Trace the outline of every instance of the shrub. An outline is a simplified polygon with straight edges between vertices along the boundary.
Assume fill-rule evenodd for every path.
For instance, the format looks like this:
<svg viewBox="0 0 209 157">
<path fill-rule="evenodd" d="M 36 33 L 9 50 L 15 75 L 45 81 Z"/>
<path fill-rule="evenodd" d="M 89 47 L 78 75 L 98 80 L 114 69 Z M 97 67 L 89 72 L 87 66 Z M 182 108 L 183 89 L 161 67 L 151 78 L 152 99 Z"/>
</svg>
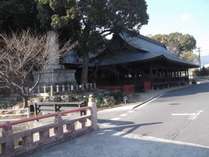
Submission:
<svg viewBox="0 0 209 157">
<path fill-rule="evenodd" d="M 118 104 L 122 102 L 123 100 L 123 96 L 122 92 L 118 91 L 112 92 L 108 91 L 104 91 L 96 94 L 96 99 L 97 107 L 110 107 Z"/>
</svg>

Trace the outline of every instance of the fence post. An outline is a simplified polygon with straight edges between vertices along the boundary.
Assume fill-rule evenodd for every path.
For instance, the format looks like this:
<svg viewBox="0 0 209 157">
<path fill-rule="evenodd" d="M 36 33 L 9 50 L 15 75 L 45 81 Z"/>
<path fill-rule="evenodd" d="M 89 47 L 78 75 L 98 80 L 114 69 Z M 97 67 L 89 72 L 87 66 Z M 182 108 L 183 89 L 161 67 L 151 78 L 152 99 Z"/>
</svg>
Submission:
<svg viewBox="0 0 209 157">
<path fill-rule="evenodd" d="M 61 139 L 63 136 L 63 121 L 61 115 L 57 114 L 59 115 L 55 116 L 55 124 L 59 125 L 55 128 L 55 134 L 56 138 Z"/>
<path fill-rule="evenodd" d="M 43 93 L 46 93 L 46 86 L 44 84 L 43 89 L 44 90 Z"/>
<path fill-rule="evenodd" d="M 79 88 L 77 89 L 82 91 L 82 85 L 79 85 L 78 87 Z"/>
<path fill-rule="evenodd" d="M 96 103 L 95 99 L 93 95 L 89 95 L 88 106 L 91 107 L 91 119 L 92 127 L 94 130 L 98 129 L 97 120 L 97 110 Z"/>
<path fill-rule="evenodd" d="M 65 92 L 65 85 L 62 85 L 62 92 Z"/>
<path fill-rule="evenodd" d="M 53 96 L 53 85 L 51 85 L 50 88 L 50 96 Z"/>
<path fill-rule="evenodd" d="M 13 133 L 12 126 L 10 122 L 6 122 L 5 126 L 2 130 L 2 136 L 5 137 L 6 141 L 5 145 L 3 147 L 2 153 L 5 154 L 5 157 L 13 156 L 14 154 L 14 144 Z"/>
<path fill-rule="evenodd" d="M 67 84 L 67 91 L 70 92 L 70 84 Z"/>
<path fill-rule="evenodd" d="M 85 89 L 88 91 L 89 89 L 89 83 L 86 83 Z"/>
<path fill-rule="evenodd" d="M 71 91 L 74 91 L 74 87 L 75 86 L 71 85 Z"/>
<path fill-rule="evenodd" d="M 59 93 L 59 85 L 57 85 L 56 88 L 56 92 Z"/>
<path fill-rule="evenodd" d="M 96 83 L 94 83 L 94 89 L 97 89 Z"/>
<path fill-rule="evenodd" d="M 38 86 L 37 88 L 37 92 L 39 95 L 40 91 L 40 86 Z"/>
</svg>

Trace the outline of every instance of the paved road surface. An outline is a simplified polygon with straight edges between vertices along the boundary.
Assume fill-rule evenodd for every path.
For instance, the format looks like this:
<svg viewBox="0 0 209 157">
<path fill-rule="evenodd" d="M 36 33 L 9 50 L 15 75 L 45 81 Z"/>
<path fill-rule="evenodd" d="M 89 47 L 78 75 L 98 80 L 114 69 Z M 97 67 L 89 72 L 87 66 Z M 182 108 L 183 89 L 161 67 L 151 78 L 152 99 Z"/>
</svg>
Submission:
<svg viewBox="0 0 209 157">
<path fill-rule="evenodd" d="M 30 155 L 30 157 L 71 157 L 69 156 L 78 157 L 93 157 L 91 156 L 100 157 L 118 156 L 131 157 L 139 156 L 146 157 L 162 157 L 172 156 L 209 157 L 209 83 L 203 83 L 205 84 L 194 85 L 183 89 L 170 92 L 154 101 L 148 104 L 146 104 L 134 110 L 130 109 L 120 109 L 112 111 L 110 110 L 99 112 L 99 118 L 100 130 L 89 135 L 84 136 L 75 140 L 70 141 L 43 151 Z"/>
<path fill-rule="evenodd" d="M 124 132 L 133 133 L 138 135 L 142 135 L 151 136 L 168 139 L 194 143 L 209 146 L 209 83 L 205 83 L 199 85 L 191 86 L 187 88 L 170 92 L 157 100 L 133 111 L 129 111 L 128 114 L 124 113 L 119 113 L 119 116 L 116 116 L 117 113 L 110 114 L 105 114 L 105 111 L 100 117 L 104 122 L 103 126 L 110 124 L 115 125 L 119 124 L 122 125 L 135 124 L 135 127 L 125 128 L 127 129 L 122 128 Z M 111 120 L 106 120 L 107 119 L 113 119 Z"/>
</svg>

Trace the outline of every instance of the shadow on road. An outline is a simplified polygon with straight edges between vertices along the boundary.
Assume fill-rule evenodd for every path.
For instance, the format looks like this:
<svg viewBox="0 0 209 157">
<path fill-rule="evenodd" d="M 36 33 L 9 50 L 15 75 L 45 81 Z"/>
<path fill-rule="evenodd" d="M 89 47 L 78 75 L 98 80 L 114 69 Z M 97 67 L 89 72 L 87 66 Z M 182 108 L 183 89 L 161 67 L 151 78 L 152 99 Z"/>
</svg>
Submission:
<svg viewBox="0 0 209 157">
<path fill-rule="evenodd" d="M 127 121 L 116 121 L 103 119 L 99 119 L 98 122 L 98 123 L 103 125 L 104 124 L 109 124 L 105 127 L 99 129 L 102 131 L 109 130 L 120 131 L 124 132 L 121 135 L 123 136 L 131 133 L 140 128 L 145 126 L 156 125 L 162 124 L 162 122 L 158 122 L 146 123 L 135 124 L 135 123 Z"/>
<path fill-rule="evenodd" d="M 113 129 L 108 131 L 100 130 L 93 132 L 89 134 L 73 140 L 67 141 L 58 145 L 53 146 L 47 149 L 43 149 L 43 150 L 30 155 L 24 157 L 170 157 L 168 156 L 177 157 L 209 157 L 209 149 L 203 147 L 199 147 L 192 145 L 186 145 L 181 143 L 161 140 L 149 137 L 145 137 L 139 136 L 132 134 L 122 135 L 124 134 L 117 135 L 118 131 Z"/>
<path fill-rule="evenodd" d="M 116 120 L 102 119 L 98 119 L 98 123 L 101 124 L 105 124 L 118 125 L 125 125 L 134 124 L 134 122 L 128 121 L 122 121 Z"/>
<path fill-rule="evenodd" d="M 174 97 L 183 96 L 192 95 L 200 93 L 209 93 L 209 83 L 201 83 L 203 84 L 193 85 L 192 85 L 186 88 L 180 89 L 179 89 L 169 92 L 163 96 L 161 97 Z"/>
</svg>

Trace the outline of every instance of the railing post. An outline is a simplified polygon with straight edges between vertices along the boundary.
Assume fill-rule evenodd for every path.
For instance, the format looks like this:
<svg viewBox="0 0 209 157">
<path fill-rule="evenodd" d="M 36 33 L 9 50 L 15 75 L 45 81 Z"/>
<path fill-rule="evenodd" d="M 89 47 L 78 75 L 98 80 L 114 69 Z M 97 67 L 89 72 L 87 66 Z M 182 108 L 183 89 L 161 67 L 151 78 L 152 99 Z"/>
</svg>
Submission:
<svg viewBox="0 0 209 157">
<path fill-rule="evenodd" d="M 82 85 L 79 85 L 78 87 L 79 88 L 77 89 L 82 91 Z"/>
<path fill-rule="evenodd" d="M 34 144 L 33 141 L 33 135 L 34 134 L 30 133 L 24 137 L 23 138 L 23 142 L 25 143 L 23 143 L 26 150 L 28 150 L 32 149 L 34 145 L 32 144 Z"/>
<path fill-rule="evenodd" d="M 40 86 L 38 86 L 37 88 L 37 92 L 39 95 L 40 91 Z"/>
<path fill-rule="evenodd" d="M 94 130 L 98 129 L 97 120 L 97 110 L 96 103 L 95 99 L 93 95 L 89 95 L 88 106 L 91 107 L 91 119 L 92 127 Z"/>
<path fill-rule="evenodd" d="M 86 121 L 88 120 L 84 119 L 82 119 L 79 121 L 81 124 L 82 129 L 84 129 L 86 126 Z"/>
<path fill-rule="evenodd" d="M 50 96 L 53 96 L 53 85 L 51 85 L 50 88 Z"/>
<path fill-rule="evenodd" d="M 54 128 L 56 138 L 60 139 L 61 138 L 62 138 L 64 133 L 63 130 L 63 122 L 62 118 L 60 114 L 58 114 L 55 118 L 55 124 L 57 124 L 57 126 L 58 127 Z"/>
<path fill-rule="evenodd" d="M 95 82 L 93 85 L 95 90 L 97 87 Z"/>
<path fill-rule="evenodd" d="M 69 123 L 71 124 L 67 124 L 66 126 L 69 134 L 74 134 L 75 132 L 75 124 L 73 123 Z"/>
<path fill-rule="evenodd" d="M 70 92 L 70 84 L 67 84 L 67 91 Z"/>
<path fill-rule="evenodd" d="M 56 92 L 59 93 L 59 85 L 56 85 Z"/>
<path fill-rule="evenodd" d="M 4 146 L 3 147 L 2 153 L 5 154 L 5 157 L 13 156 L 14 154 L 14 144 L 13 133 L 12 126 L 10 122 L 6 122 L 6 124 L 4 128 L 2 130 L 2 136 L 5 137 L 6 141 Z"/>
<path fill-rule="evenodd" d="M 71 91 L 75 90 L 74 89 L 74 86 L 72 84 L 71 86 Z"/>
<path fill-rule="evenodd" d="M 87 90 L 84 88 L 86 87 L 86 83 L 85 83 L 81 85 L 81 90 L 83 91 Z"/>
<path fill-rule="evenodd" d="M 89 83 L 86 83 L 85 89 L 88 91 L 89 89 Z"/>
<path fill-rule="evenodd" d="M 49 140 L 49 130 L 47 129 L 48 130 L 44 130 L 39 132 L 40 136 L 40 143 L 45 144 L 47 144 Z"/>
<path fill-rule="evenodd" d="M 44 91 L 42 92 L 46 93 L 46 86 L 44 84 L 43 89 Z"/>
<path fill-rule="evenodd" d="M 64 94 L 65 90 L 65 85 L 62 85 L 62 91 Z"/>
</svg>

